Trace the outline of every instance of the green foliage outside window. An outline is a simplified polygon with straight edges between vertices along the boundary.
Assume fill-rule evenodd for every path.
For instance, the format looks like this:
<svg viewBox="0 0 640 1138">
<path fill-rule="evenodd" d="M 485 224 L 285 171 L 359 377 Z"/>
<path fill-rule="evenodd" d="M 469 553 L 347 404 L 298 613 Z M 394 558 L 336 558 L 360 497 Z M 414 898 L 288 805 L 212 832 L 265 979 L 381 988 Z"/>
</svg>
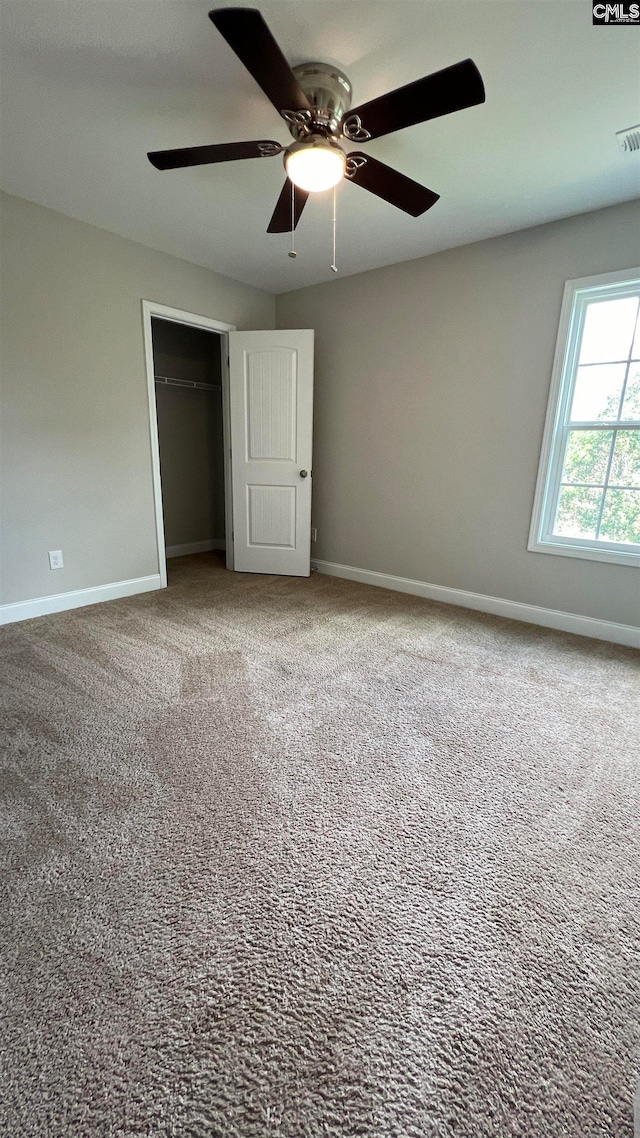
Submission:
<svg viewBox="0 0 640 1138">
<path fill-rule="evenodd" d="M 560 536 L 582 537 L 626 544 L 640 543 L 640 429 L 615 430 L 603 430 L 578 429 L 569 431 L 554 533 Z M 612 398 L 603 419 L 617 420 L 618 407 Z"/>
</svg>

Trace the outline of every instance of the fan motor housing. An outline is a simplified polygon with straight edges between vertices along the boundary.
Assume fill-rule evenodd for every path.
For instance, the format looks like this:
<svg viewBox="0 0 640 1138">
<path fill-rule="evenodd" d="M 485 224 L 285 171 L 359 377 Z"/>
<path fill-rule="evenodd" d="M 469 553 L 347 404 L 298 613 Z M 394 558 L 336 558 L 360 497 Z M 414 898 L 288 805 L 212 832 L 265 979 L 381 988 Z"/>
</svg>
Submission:
<svg viewBox="0 0 640 1138">
<path fill-rule="evenodd" d="M 297 66 L 292 69 L 297 80 L 312 106 L 313 111 L 283 112 L 291 133 L 296 140 L 301 140 L 313 133 L 336 134 L 343 116 L 351 105 L 352 91 L 351 83 L 345 74 L 335 66 L 320 62 L 309 62 Z"/>
</svg>

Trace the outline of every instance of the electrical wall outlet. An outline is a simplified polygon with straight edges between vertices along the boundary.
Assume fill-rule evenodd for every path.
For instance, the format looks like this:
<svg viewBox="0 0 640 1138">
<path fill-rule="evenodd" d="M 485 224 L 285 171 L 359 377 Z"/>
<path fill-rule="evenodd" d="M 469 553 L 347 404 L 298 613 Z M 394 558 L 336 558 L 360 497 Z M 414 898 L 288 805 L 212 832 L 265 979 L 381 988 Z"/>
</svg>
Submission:
<svg viewBox="0 0 640 1138">
<path fill-rule="evenodd" d="M 312 543 L 317 541 L 317 528 L 315 527 L 311 527 L 311 539 Z"/>
<path fill-rule="evenodd" d="M 56 550 L 48 552 L 50 570 L 60 569 L 64 567 L 62 551 L 60 550 Z"/>
</svg>

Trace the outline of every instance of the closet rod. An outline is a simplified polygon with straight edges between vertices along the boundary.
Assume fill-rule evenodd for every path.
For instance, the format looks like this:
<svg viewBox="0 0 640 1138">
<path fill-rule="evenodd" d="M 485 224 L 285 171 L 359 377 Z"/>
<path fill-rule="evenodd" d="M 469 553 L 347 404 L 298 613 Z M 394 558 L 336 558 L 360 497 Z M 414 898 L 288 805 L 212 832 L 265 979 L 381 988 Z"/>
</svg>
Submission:
<svg viewBox="0 0 640 1138">
<path fill-rule="evenodd" d="M 212 384 L 194 381 L 184 380 L 173 377 L 169 377 L 156 375 L 154 376 L 155 382 L 164 384 L 193 389 L 198 389 L 210 391 L 221 391 L 221 385 Z"/>
</svg>

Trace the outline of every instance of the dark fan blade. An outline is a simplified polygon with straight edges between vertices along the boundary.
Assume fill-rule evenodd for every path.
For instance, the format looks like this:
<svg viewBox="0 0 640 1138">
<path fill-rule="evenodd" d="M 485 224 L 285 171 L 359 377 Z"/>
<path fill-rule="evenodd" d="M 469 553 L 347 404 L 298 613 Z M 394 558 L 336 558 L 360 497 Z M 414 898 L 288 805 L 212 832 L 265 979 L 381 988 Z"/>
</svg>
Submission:
<svg viewBox="0 0 640 1138">
<path fill-rule="evenodd" d="M 397 171 L 368 155 L 358 152 L 353 152 L 347 156 L 348 168 L 350 159 L 359 160 L 353 173 L 348 175 L 349 180 L 361 186 L 405 212 L 417 217 L 434 205 L 439 199 L 439 195 Z"/>
<path fill-rule="evenodd" d="M 289 232 L 296 228 L 305 205 L 310 193 L 295 186 L 294 217 L 294 223 L 292 227 L 292 205 L 291 200 L 292 184 L 287 177 L 269 224 L 267 232 L 271 233 L 282 232 Z"/>
<path fill-rule="evenodd" d="M 261 140 L 229 144 L 209 145 L 147 153 L 149 160 L 157 169 L 162 170 L 243 159 L 267 157 L 279 154 L 284 149 L 279 143 L 271 140 Z"/>
<path fill-rule="evenodd" d="M 222 8 L 209 12 L 210 18 L 235 53 L 262 89 L 277 110 L 310 110 L 310 104 L 260 12 L 251 8 Z"/>
<path fill-rule="evenodd" d="M 344 135 L 353 141 L 361 142 L 366 140 L 364 132 L 371 138 L 376 138 L 392 132 L 484 102 L 485 94 L 483 82 L 477 67 L 470 58 L 395 90 L 350 110 L 343 116 L 342 127 Z"/>
</svg>

